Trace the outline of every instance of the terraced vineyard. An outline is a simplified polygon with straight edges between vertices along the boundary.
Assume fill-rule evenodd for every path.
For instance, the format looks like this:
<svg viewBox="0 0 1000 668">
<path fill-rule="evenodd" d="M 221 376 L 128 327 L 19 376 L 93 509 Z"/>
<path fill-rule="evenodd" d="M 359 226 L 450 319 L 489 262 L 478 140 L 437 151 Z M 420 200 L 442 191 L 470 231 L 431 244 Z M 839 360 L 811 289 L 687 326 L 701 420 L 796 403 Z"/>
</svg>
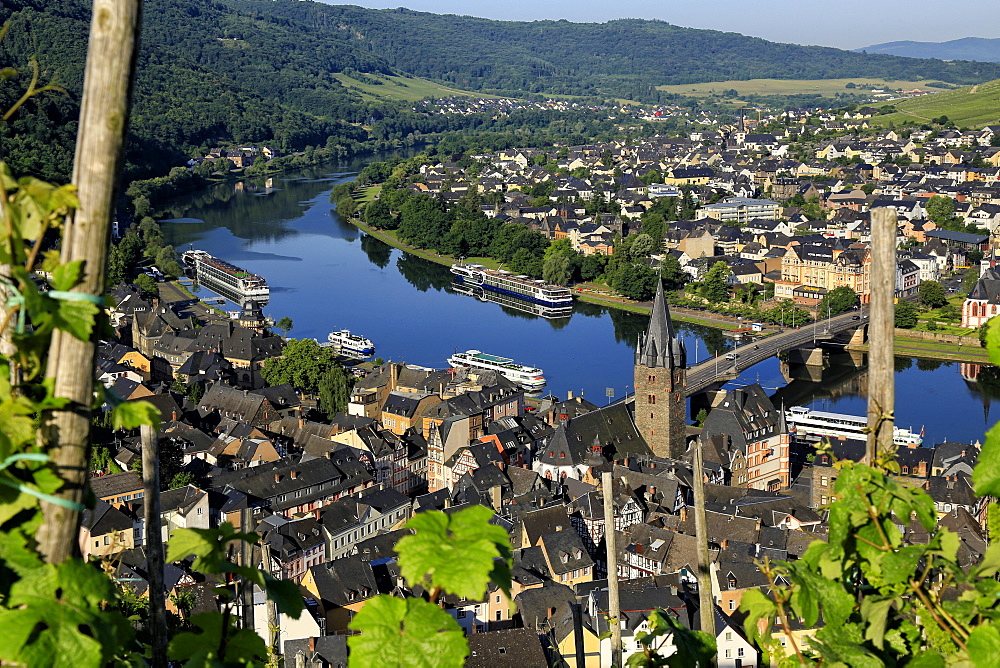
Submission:
<svg viewBox="0 0 1000 668">
<path fill-rule="evenodd" d="M 871 119 L 875 124 L 886 125 L 891 121 L 897 125 L 939 118 L 943 115 L 960 127 L 978 128 L 988 125 L 1000 123 L 1000 79 L 973 86 L 968 86 L 919 98 L 910 99 L 894 103 L 899 112 Z"/>
</svg>

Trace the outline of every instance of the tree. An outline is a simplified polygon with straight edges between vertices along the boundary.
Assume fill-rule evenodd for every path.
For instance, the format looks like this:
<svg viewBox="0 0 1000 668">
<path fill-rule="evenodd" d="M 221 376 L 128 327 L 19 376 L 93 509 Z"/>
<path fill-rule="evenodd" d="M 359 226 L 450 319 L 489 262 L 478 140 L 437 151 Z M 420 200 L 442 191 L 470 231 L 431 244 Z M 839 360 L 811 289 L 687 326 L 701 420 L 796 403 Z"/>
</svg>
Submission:
<svg viewBox="0 0 1000 668">
<path fill-rule="evenodd" d="M 980 273 L 980 269 L 979 265 L 973 265 L 968 269 L 967 269 L 962 282 L 962 291 L 966 293 L 966 294 L 971 293 L 979 279 Z"/>
<path fill-rule="evenodd" d="M 293 322 L 291 318 L 287 316 L 284 316 L 276 322 L 275 327 L 280 330 L 285 336 L 293 327 Z"/>
<path fill-rule="evenodd" d="M 291 384 L 295 389 L 312 394 L 317 392 L 321 380 L 329 370 L 343 368 L 332 348 L 322 347 L 313 339 L 289 339 L 280 357 L 268 358 L 261 371 L 262 378 L 270 385 Z"/>
<path fill-rule="evenodd" d="M 667 254 L 661 265 L 660 277 L 663 279 L 665 290 L 676 290 L 681 288 L 688 281 L 688 275 L 682 268 L 678 259 L 672 255 Z"/>
<path fill-rule="evenodd" d="M 334 367 L 327 370 L 320 379 L 318 387 L 319 408 L 329 416 L 346 410 L 353 378 L 341 367 Z"/>
<path fill-rule="evenodd" d="M 365 222 L 374 227 L 385 229 L 394 229 L 397 225 L 395 218 L 393 217 L 388 204 L 381 198 L 377 198 L 367 204 L 364 210 L 364 216 Z"/>
<path fill-rule="evenodd" d="M 949 197 L 941 195 L 933 195 L 926 203 L 925 207 L 929 219 L 937 225 L 942 226 L 952 221 L 954 217 L 954 201 Z"/>
<path fill-rule="evenodd" d="M 647 301 L 655 295 L 657 276 L 652 269 L 645 265 L 641 264 L 623 263 L 616 272 L 613 284 L 614 289 L 627 298 L 637 301 Z"/>
<path fill-rule="evenodd" d="M 902 300 L 895 305 L 895 328 L 911 329 L 916 326 L 918 319 L 918 312 L 916 307 L 910 301 Z"/>
<path fill-rule="evenodd" d="M 583 281 L 592 281 L 596 279 L 603 273 L 608 257 L 609 256 L 594 254 L 593 255 L 585 256 L 582 261 L 580 267 L 580 276 Z"/>
<path fill-rule="evenodd" d="M 564 254 L 558 253 L 547 256 L 544 261 L 543 266 L 542 277 L 544 281 L 557 284 L 564 285 L 570 281 L 572 270 L 570 257 Z"/>
<path fill-rule="evenodd" d="M 142 296 L 146 299 L 151 299 L 159 296 L 159 287 L 157 283 L 153 278 L 142 272 L 135 280 L 135 284 L 139 289 Z"/>
<path fill-rule="evenodd" d="M 654 249 L 654 242 L 650 234 L 640 233 L 635 238 L 631 245 L 629 252 L 630 257 L 634 259 L 648 257 Z"/>
<path fill-rule="evenodd" d="M 710 302 L 714 304 L 724 302 L 729 300 L 729 287 L 727 279 L 731 274 L 731 270 L 725 262 L 719 261 L 709 270 L 702 281 L 701 288 L 701 295 Z"/>
<path fill-rule="evenodd" d="M 848 286 L 840 286 L 827 293 L 821 301 L 819 305 L 818 316 L 829 315 L 838 315 L 854 308 L 858 303 L 858 297 L 854 289 Z"/>
<path fill-rule="evenodd" d="M 948 300 L 943 288 L 939 282 L 931 280 L 925 280 L 920 283 L 918 290 L 920 303 L 929 308 L 939 308 L 948 304 Z"/>
</svg>

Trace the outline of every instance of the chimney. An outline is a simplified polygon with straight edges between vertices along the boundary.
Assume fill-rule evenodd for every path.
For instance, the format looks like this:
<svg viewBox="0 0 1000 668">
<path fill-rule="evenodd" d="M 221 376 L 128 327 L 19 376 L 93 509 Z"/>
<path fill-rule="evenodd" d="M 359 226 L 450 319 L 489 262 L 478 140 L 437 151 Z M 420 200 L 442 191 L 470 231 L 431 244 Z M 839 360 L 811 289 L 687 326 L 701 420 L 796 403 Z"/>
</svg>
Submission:
<svg viewBox="0 0 1000 668">
<path fill-rule="evenodd" d="M 446 495 L 445 499 L 444 500 L 444 508 L 447 509 L 451 507 L 451 500 L 450 495 Z"/>
<path fill-rule="evenodd" d="M 394 363 L 390 362 L 390 383 L 389 390 L 391 391 L 395 390 L 398 382 L 398 365 Z"/>
<path fill-rule="evenodd" d="M 671 595 L 676 596 L 677 596 L 678 592 L 678 589 L 676 585 L 671 585 L 670 588 Z"/>
<path fill-rule="evenodd" d="M 643 546 L 640 542 L 635 544 L 636 552 L 638 554 L 642 554 L 643 552 Z"/>
<path fill-rule="evenodd" d="M 574 394 L 573 391 L 567 391 L 567 401 L 569 401 L 573 399 L 574 398 Z"/>
<path fill-rule="evenodd" d="M 315 637 L 310 637 L 309 640 L 309 649 L 311 652 L 315 651 Z"/>
<path fill-rule="evenodd" d="M 501 493 L 502 491 L 501 487 L 498 485 L 491 488 L 491 502 L 493 506 L 494 510 L 498 511 L 501 509 L 502 503 Z"/>
</svg>

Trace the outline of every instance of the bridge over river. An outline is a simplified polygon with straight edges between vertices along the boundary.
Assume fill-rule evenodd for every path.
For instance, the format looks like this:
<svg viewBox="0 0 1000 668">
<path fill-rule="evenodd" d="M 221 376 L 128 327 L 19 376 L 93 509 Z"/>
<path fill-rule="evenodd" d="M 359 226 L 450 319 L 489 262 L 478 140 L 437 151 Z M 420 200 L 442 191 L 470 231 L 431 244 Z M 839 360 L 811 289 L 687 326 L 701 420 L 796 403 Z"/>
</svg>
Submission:
<svg viewBox="0 0 1000 668">
<path fill-rule="evenodd" d="M 821 341 L 828 341 L 839 334 L 869 324 L 865 312 L 851 311 L 832 318 L 822 319 L 803 327 L 784 331 L 736 348 L 725 355 L 712 358 L 688 369 L 685 395 L 690 396 L 701 393 L 715 385 L 737 378 L 742 371 L 765 359 L 785 351 L 798 348 L 813 347 Z"/>
</svg>

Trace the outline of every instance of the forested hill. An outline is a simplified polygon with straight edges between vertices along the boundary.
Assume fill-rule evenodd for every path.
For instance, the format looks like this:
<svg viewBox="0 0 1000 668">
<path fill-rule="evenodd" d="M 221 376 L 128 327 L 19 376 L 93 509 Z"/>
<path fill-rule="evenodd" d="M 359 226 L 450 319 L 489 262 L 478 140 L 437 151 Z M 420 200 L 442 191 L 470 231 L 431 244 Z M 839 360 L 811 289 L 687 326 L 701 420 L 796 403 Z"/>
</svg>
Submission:
<svg viewBox="0 0 1000 668">
<path fill-rule="evenodd" d="M 342 85 L 336 75 L 346 74 L 356 81 L 390 86 L 385 74 L 416 75 L 470 90 L 510 94 L 536 93 L 628 98 L 648 102 L 670 98 L 654 88 L 660 84 L 765 77 L 779 78 L 876 77 L 968 83 L 1000 78 L 1000 64 L 922 60 L 775 43 L 731 33 L 681 28 L 660 21 L 622 20 L 593 25 L 563 21 L 509 22 L 399 10 L 373 10 L 295 0 L 146 0 L 139 69 L 127 157 L 129 178 L 164 172 L 206 146 L 233 143 L 268 142 L 287 152 L 314 146 L 352 152 L 364 143 L 390 142 L 414 132 L 437 132 L 480 120 L 413 115 L 404 104 L 368 99 Z M 3 156 L 16 172 L 65 181 L 71 160 L 90 13 L 88 0 L 4 0 L 0 7 L 0 20 L 10 20 L 10 30 L 0 46 L 0 62 L 28 71 L 28 58 L 35 56 L 48 77 L 54 72 L 67 94 L 48 94 L 33 102 L 0 130 Z M 23 89 L 23 79 L 0 85 L 0 108 L 7 109 Z"/>
<path fill-rule="evenodd" d="M 392 67 L 468 89 L 504 91 L 520 90 L 553 93 L 615 95 L 637 99 L 647 96 L 652 85 L 758 78 L 806 78 L 877 77 L 917 80 L 926 78 L 959 83 L 974 83 L 1000 77 L 1000 64 L 953 62 L 858 53 L 825 47 L 812 47 L 776 43 L 739 34 L 679 27 L 661 21 L 625 19 L 600 24 L 563 21 L 512 22 L 417 12 L 404 9 L 375 10 L 294 0 L 221 0 L 236 8 L 249 8 L 317 28 L 339 40 L 365 48 L 387 60 Z"/>
</svg>

